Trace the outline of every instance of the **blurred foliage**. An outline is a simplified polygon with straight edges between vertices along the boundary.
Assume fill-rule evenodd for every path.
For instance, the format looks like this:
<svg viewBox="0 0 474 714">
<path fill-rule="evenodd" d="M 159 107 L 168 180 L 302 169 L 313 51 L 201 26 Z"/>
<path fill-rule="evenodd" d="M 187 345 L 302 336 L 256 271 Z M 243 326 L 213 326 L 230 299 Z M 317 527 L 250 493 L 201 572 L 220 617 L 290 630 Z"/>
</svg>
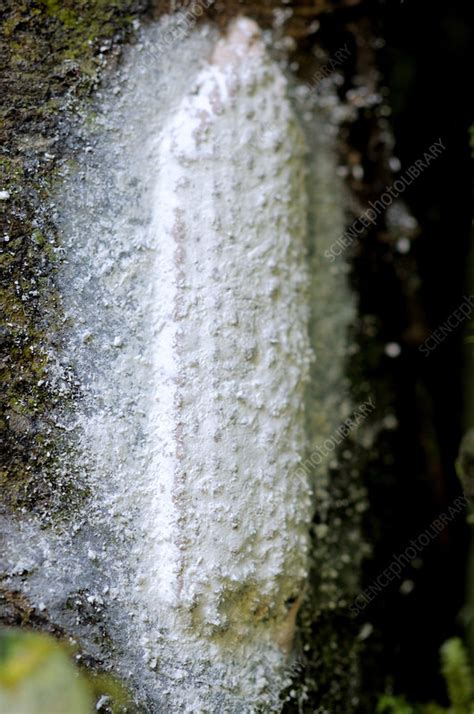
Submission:
<svg viewBox="0 0 474 714">
<path fill-rule="evenodd" d="M 450 701 L 452 706 L 450 711 L 454 714 L 472 714 L 474 710 L 474 673 L 470 668 L 466 651 L 459 639 L 455 638 L 447 641 L 441 649 L 442 672 L 446 683 Z"/>
<path fill-rule="evenodd" d="M 93 710 L 93 700 L 92 691 L 85 678 L 80 675 L 68 655 L 67 650 L 51 637 L 36 633 L 7 630 L 0 634 L 0 711 L 12 714 L 67 714 L 90 714 Z"/>
<path fill-rule="evenodd" d="M 72 648 L 47 635 L 13 628 L 0 630 L 0 712 L 7 714 L 92 714 L 96 709 L 96 700 L 100 711 L 116 713 L 126 711 L 127 697 L 122 687 L 112 677 L 105 675 L 92 675 L 81 672 L 71 660 Z"/>
<path fill-rule="evenodd" d="M 404 697 L 397 697 L 389 695 L 383 695 L 380 699 L 376 710 L 377 714 L 474 714 L 474 673 L 469 666 L 467 652 L 459 638 L 451 638 L 441 648 L 441 670 L 445 681 L 450 703 L 447 709 L 433 703 L 417 705 L 409 704 Z"/>
</svg>

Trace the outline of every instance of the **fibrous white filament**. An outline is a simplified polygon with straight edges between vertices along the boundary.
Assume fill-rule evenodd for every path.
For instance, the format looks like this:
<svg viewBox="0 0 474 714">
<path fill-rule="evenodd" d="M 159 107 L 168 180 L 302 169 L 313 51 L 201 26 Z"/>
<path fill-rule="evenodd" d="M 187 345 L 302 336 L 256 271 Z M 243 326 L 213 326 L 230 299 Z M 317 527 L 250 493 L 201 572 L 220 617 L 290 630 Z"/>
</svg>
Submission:
<svg viewBox="0 0 474 714">
<path fill-rule="evenodd" d="M 61 247 L 57 278 L 64 317 L 64 339 L 52 346 L 48 378 L 59 392 L 76 396 L 54 410 L 61 457 L 44 478 L 63 485 L 62 497 L 74 496 L 66 511 L 53 502 L 45 522 L 34 514 L 0 513 L 3 561 L 9 588 L 24 593 L 31 604 L 79 641 L 83 649 L 126 681 L 142 712 L 246 712 L 280 710 L 280 692 L 289 682 L 285 672 L 308 569 L 309 525 L 313 510 L 310 479 L 320 526 L 311 561 L 321 565 L 321 584 L 312 600 L 314 612 L 333 612 L 352 587 L 360 545 L 355 527 L 328 518 L 340 490 L 332 491 L 331 464 L 305 458 L 317 444 L 332 436 L 352 411 L 346 374 L 347 332 L 356 311 L 342 256 L 329 267 L 324 254 L 344 233 L 347 198 L 338 173 L 337 127 L 346 112 L 330 89 L 319 101 L 294 80 L 304 135 L 291 109 L 284 75 L 268 55 L 255 24 L 240 18 L 220 41 L 215 27 L 200 22 L 185 38 L 175 32 L 181 19 L 174 14 L 143 29 L 117 72 L 96 92 L 94 117 L 74 128 L 77 162 L 62 165 L 58 185 L 47 207 L 60 230 Z M 178 38 L 168 53 L 155 51 L 172 35 Z M 359 498 L 356 480 L 349 500 Z M 315 440 L 307 445 L 304 425 Z"/>
<path fill-rule="evenodd" d="M 351 319 L 344 276 L 318 269 L 318 281 L 310 286 L 307 251 L 308 212 L 317 205 L 320 251 L 332 243 L 343 228 L 343 209 L 335 178 L 336 162 L 323 138 L 314 152 L 317 180 L 307 199 L 305 141 L 288 99 L 285 76 L 267 54 L 255 23 L 240 18 L 220 41 L 211 27 L 199 26 L 153 65 L 145 62 L 137 42 L 109 90 L 104 90 L 93 128 L 83 128 L 88 147 L 65 173 L 51 207 L 60 227 L 64 257 L 57 275 L 66 319 L 65 348 L 50 376 L 59 383 L 71 372 L 79 385 L 76 402 L 57 411 L 67 442 L 57 468 L 68 478 L 68 489 L 81 491 L 77 503 L 53 529 L 45 529 L 32 518 L 8 519 L 5 552 L 13 585 L 128 682 L 143 712 L 253 712 L 256 706 L 277 710 L 296 619 L 307 575 L 312 499 L 306 471 L 299 467 L 306 451 L 305 403 L 312 358 L 309 334 L 310 290 L 317 288 L 313 302 L 323 316 L 315 328 L 319 370 L 327 370 L 314 395 L 318 434 L 330 433 L 339 416 L 334 406 L 341 382 L 343 330 L 332 330 L 338 316 L 343 327 Z M 167 24 L 143 31 L 144 48 L 160 43 Z M 332 307 L 330 323 L 324 319 L 329 303 Z M 93 620 L 82 616 L 93 608 Z"/>
<path fill-rule="evenodd" d="M 221 677 L 238 683 L 230 688 L 255 698 L 258 687 L 248 672 L 259 662 L 280 666 L 291 643 L 295 614 L 307 573 L 308 530 L 311 513 L 310 486 L 294 474 L 306 447 L 304 405 L 311 355 L 308 333 L 308 276 L 306 264 L 307 201 L 305 186 L 304 139 L 286 95 L 286 81 L 276 64 L 270 60 L 254 22 L 240 18 L 216 45 L 212 57 L 161 133 L 155 148 L 156 177 L 149 237 L 156 248 L 151 315 L 153 364 L 149 379 L 148 438 L 153 447 L 145 481 L 140 487 L 142 536 L 137 539 L 133 559 L 137 564 L 137 588 L 143 608 L 166 630 L 166 644 L 183 658 L 211 658 Z M 158 643 L 151 631 L 148 635 L 150 657 Z"/>
</svg>

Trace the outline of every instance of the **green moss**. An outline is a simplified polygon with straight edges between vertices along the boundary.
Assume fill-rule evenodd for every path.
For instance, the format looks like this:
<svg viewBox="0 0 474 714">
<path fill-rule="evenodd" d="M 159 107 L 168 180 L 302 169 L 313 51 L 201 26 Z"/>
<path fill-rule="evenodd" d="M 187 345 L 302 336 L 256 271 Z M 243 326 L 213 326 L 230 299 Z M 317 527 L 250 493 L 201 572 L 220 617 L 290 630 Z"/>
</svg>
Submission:
<svg viewBox="0 0 474 714">
<path fill-rule="evenodd" d="M 59 240 L 55 223 L 47 208 L 50 193 L 62 165 L 74 162 L 75 153 L 70 130 L 74 107 L 83 106 L 99 79 L 107 60 L 105 45 L 116 60 L 116 49 L 131 31 L 131 20 L 145 9 L 145 0 L 82 0 L 65 2 L 58 0 L 9 0 L 2 13 L 0 58 L 9 79 L 9 96 L 0 110 L 0 137 L 4 148 L 0 156 L 0 190 L 9 192 L 8 200 L 0 202 L 3 211 L 0 238 L 2 242 L 0 297 L 4 318 L 0 333 L 4 358 L 0 366 L 3 391 L 0 418 L 1 437 L 6 455 L 0 467 L 0 479 L 4 500 L 11 506 L 26 507 L 41 511 L 54 491 L 56 504 L 61 502 L 55 470 L 61 438 L 53 418 L 54 410 L 72 394 L 74 386 L 63 383 L 60 394 L 49 374 L 49 354 L 61 341 L 62 318 L 60 301 L 55 285 Z M 70 489 L 64 488 L 64 503 L 71 499 Z"/>
<path fill-rule="evenodd" d="M 443 644 L 440 651 L 441 659 L 441 669 L 446 683 L 446 687 L 450 702 L 449 708 L 444 708 L 434 703 L 415 705 L 410 705 L 404 697 L 397 697 L 390 695 L 384 695 L 380 698 L 377 708 L 377 714 L 474 714 L 474 673 L 469 666 L 467 652 L 459 638 L 452 638 Z"/>
<path fill-rule="evenodd" d="M 453 714 L 471 714 L 474 710 L 474 672 L 471 672 L 469 665 L 466 651 L 463 646 L 461 640 L 456 637 L 447 641 L 441 648 L 441 654 L 442 672 L 445 679 Z"/>
</svg>

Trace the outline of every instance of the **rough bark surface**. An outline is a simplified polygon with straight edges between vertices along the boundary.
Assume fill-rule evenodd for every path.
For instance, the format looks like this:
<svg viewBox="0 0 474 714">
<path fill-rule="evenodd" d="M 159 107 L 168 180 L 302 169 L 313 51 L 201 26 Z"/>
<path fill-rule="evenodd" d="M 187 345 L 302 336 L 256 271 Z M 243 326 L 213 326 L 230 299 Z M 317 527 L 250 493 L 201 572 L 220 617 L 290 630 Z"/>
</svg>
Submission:
<svg viewBox="0 0 474 714">
<path fill-rule="evenodd" d="M 30 513 L 37 525 L 22 538 L 37 538 L 45 545 L 51 532 L 55 543 L 64 521 L 89 501 L 91 486 L 69 456 L 63 420 L 58 417 L 83 396 L 84 386 L 73 367 L 55 359 L 67 346 L 71 333 L 56 277 L 65 256 L 58 235 L 59 216 L 52 211 L 51 196 L 58 195 L 53 187 L 78 166 L 92 134 L 83 128 L 92 123 L 99 105 L 90 103 L 91 93 L 101 85 L 106 89 L 119 58 L 123 38 L 136 36 L 138 18 L 147 19 L 138 3 L 77 3 L 70 7 L 47 2 L 17 4 L 6 10 L 2 26 L 7 64 L 6 80 L 10 102 L 2 116 L 7 150 L 1 164 L 4 175 L 0 189 L 8 191 L 4 257 L 7 322 L 4 332 L 6 407 L 3 423 L 7 453 L 2 480 L 7 521 L 19 519 L 18 512 Z M 348 40 L 353 54 L 344 68 L 343 90 L 347 90 L 358 73 L 351 100 L 342 102 L 334 90 L 324 94 L 333 107 L 317 109 L 303 96 L 300 108 L 312 155 L 320 158 L 310 168 L 318 187 L 311 218 L 317 235 L 324 235 L 327 247 L 344 231 L 344 215 L 330 203 L 347 201 L 347 209 L 357 211 L 356 193 L 364 188 L 357 170 L 363 150 L 375 168 L 383 164 L 391 141 L 384 131 L 380 97 L 376 93 L 370 29 L 351 6 L 358 3 L 342 3 L 341 14 L 332 15 L 334 4 L 297 5 L 291 14 L 273 5 L 228 4 L 211 7 L 206 13 L 213 23 L 223 26 L 242 9 L 265 27 L 273 27 L 275 56 L 283 58 L 290 47 L 292 59 L 299 64 L 299 84 L 312 92 L 311 79 L 339 43 Z M 300 612 L 299 656 L 289 663 L 286 679 L 300 682 L 287 698 L 286 708 L 352 712 L 358 705 L 358 628 L 348 613 L 348 606 L 357 592 L 360 561 L 364 553 L 359 530 L 365 499 L 359 478 L 370 433 L 365 444 L 345 443 L 338 457 L 312 471 L 316 507 L 311 554 L 313 565 L 308 597 Z M 77 562 L 84 572 L 57 623 L 40 598 L 41 578 L 31 574 L 32 561 L 16 562 L 16 570 L 7 572 L 3 617 L 6 623 L 18 618 L 35 627 L 59 627 L 81 638 L 92 663 L 113 666 L 112 647 L 102 614 L 103 602 L 87 590 L 91 582 L 100 584 L 100 553 L 86 535 L 77 537 L 91 564 L 86 572 L 79 556 Z M 311 308 L 320 342 L 313 345 L 317 354 L 326 331 L 327 347 L 313 368 L 312 383 L 317 385 L 309 399 L 309 431 L 316 443 L 330 435 L 350 411 L 349 380 L 344 381 L 342 399 L 332 391 L 341 383 L 333 365 L 345 358 L 348 342 L 343 334 L 352 310 L 342 263 L 331 273 L 318 252 L 321 246 L 313 248 L 311 271 L 328 274 L 314 292 Z M 326 149 L 337 141 L 349 171 L 349 182 L 354 193 L 344 195 L 337 172 L 336 152 Z M 364 400 L 370 393 L 355 364 L 354 404 Z M 354 148 L 356 141 L 344 124 L 363 126 L 368 146 Z M 23 593 L 36 578 L 37 585 L 31 588 L 34 604 L 26 607 Z M 163 7 L 149 9 L 148 17 L 163 15 Z M 334 134 L 325 134 L 328 125 L 340 126 Z M 296 597 L 291 586 L 284 599 Z M 319 21 L 325 30 L 316 36 Z M 316 57 L 308 51 L 316 46 Z"/>
</svg>

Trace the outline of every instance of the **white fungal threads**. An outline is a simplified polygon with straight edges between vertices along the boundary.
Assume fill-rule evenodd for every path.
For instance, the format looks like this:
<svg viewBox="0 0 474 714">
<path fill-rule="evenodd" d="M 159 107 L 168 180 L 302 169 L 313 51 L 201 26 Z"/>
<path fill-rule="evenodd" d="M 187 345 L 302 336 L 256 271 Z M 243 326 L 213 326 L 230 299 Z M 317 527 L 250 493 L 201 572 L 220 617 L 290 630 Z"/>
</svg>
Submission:
<svg viewBox="0 0 474 714">
<path fill-rule="evenodd" d="M 240 649 L 256 663 L 269 647 L 282 654 L 291 646 L 296 601 L 301 594 L 307 573 L 308 532 L 311 509 L 309 485 L 294 475 L 306 447 L 304 405 L 311 356 L 308 333 L 308 276 L 306 266 L 307 201 L 305 187 L 304 141 L 286 96 L 286 79 L 266 55 L 255 23 L 241 18 L 216 46 L 213 57 L 162 132 L 157 153 L 159 161 L 150 230 L 157 250 L 153 303 L 154 359 L 150 406 L 150 439 L 156 446 L 148 472 L 148 488 L 141 494 L 143 539 L 136 546 L 140 591 L 145 607 L 166 620 L 166 607 L 174 611 L 169 636 L 183 645 L 183 637 L 198 641 L 219 637 L 223 651 Z M 266 127 L 272 125 L 272 137 L 266 136 Z"/>
<path fill-rule="evenodd" d="M 288 102 L 285 77 L 266 52 L 255 24 L 241 18 L 220 41 L 214 28 L 199 25 L 167 53 L 152 54 L 176 20 L 172 16 L 143 31 L 108 89 L 97 95 L 93 127 L 83 127 L 77 166 L 67 170 L 50 209 L 60 225 L 64 256 L 58 276 L 66 322 L 65 347 L 49 377 L 60 383 L 70 373 L 79 387 L 73 411 L 67 403 L 57 416 L 67 445 L 57 467 L 90 495 L 53 530 L 41 529 L 33 518 L 11 520 L 5 549 L 14 586 L 27 594 L 34 606 L 43 602 L 50 617 L 128 682 L 143 712 L 244 712 L 280 710 L 279 691 L 289 683 L 284 673 L 307 574 L 309 524 L 313 506 L 309 482 L 312 475 L 317 509 L 323 518 L 331 499 L 327 463 L 318 464 L 313 475 L 301 467 L 309 446 L 305 433 L 305 393 L 310 390 L 308 416 L 312 438 L 322 444 L 352 411 L 345 384 L 346 329 L 355 314 L 344 267 L 339 260 L 329 267 L 323 253 L 344 230 L 344 193 L 337 175 L 334 116 L 311 104 L 302 116 L 311 115 L 303 135 Z M 81 611 L 81 597 L 100 604 L 95 615 L 108 636 L 99 641 Z M 330 594 L 318 593 L 318 604 L 337 602 L 340 585 L 332 578 Z M 329 548 L 320 538 L 318 562 L 324 562 Z M 333 522 L 326 527 L 336 541 L 342 528 Z M 26 560 L 28 577 L 14 575 Z M 317 357 L 313 364 L 308 332 Z"/>
</svg>

